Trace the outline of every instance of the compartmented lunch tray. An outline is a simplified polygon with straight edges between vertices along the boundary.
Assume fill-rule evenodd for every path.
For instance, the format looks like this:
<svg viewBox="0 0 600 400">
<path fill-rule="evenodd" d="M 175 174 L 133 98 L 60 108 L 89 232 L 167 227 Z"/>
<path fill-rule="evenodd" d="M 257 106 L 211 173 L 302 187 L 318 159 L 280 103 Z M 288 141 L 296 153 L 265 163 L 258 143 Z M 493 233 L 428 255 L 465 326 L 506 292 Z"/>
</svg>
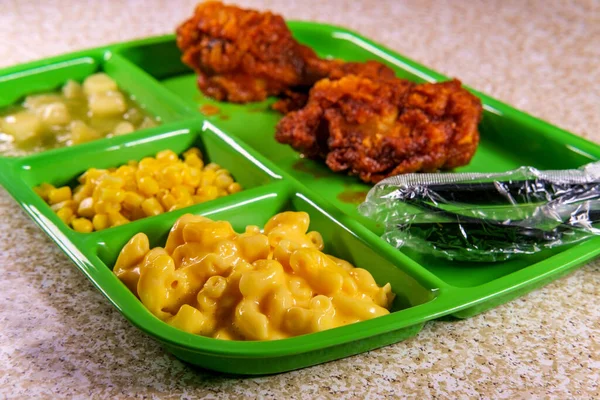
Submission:
<svg viewBox="0 0 600 400">
<path fill-rule="evenodd" d="M 181 63 L 174 36 L 169 35 L 101 47 L 0 70 L 0 107 L 11 105 L 29 94 L 57 89 L 69 79 L 81 80 L 94 72 L 104 71 L 151 113 L 161 119 L 161 126 L 125 135 L 21 157 L 0 157 L 0 182 L 26 211 L 106 297 L 133 324 L 157 340 L 177 357 L 196 365 L 223 372 L 245 374 L 264 374 L 286 371 L 345 357 L 406 339 L 417 334 L 427 321 L 448 315 L 463 319 L 502 303 L 564 275 L 600 253 L 600 237 L 571 246 L 497 263 L 452 262 L 395 249 L 378 237 L 383 228 L 360 216 L 356 209 L 370 187 L 354 177 L 333 173 L 321 162 L 301 158 L 298 153 L 274 140 L 274 126 L 282 115 L 270 109 L 273 100 L 242 105 L 216 102 L 199 93 L 194 73 Z M 278 211 L 305 210 L 311 217 L 311 230 L 322 232 L 326 251 L 370 271 L 380 285 L 390 282 L 397 296 L 389 315 L 317 333 L 280 340 L 259 342 L 226 341 L 185 333 L 155 318 L 111 271 L 121 247 L 137 232 L 146 232 L 153 246 L 162 244 L 176 219 L 187 212 L 230 221 L 239 232 L 248 224 L 262 225 Z M 228 169 L 245 190 L 235 194 L 94 233 L 79 233 L 66 226 L 32 188 L 45 181 L 57 185 L 71 184 L 85 169 L 113 167 L 170 149 L 180 153 L 192 146 L 199 146 L 208 159 Z M 481 143 L 471 164 L 457 171 L 498 172 L 529 164 L 540 169 L 575 168 L 600 158 L 599 146 L 514 109 L 473 90 L 484 103 L 484 118 L 480 125 Z M 306 22 L 288 22 L 297 40 L 314 48 L 318 54 L 353 61 L 372 59 L 386 63 L 401 77 L 418 82 L 433 82 L 448 79 L 344 28 Z M 208 104 L 216 114 L 202 115 Z"/>
</svg>

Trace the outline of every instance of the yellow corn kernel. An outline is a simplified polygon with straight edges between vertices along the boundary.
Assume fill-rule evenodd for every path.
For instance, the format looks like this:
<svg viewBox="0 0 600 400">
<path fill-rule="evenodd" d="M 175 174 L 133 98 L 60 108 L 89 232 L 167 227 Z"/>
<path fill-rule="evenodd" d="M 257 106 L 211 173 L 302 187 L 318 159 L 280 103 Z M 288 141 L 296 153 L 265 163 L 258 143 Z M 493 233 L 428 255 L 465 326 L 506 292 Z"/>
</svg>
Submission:
<svg viewBox="0 0 600 400">
<path fill-rule="evenodd" d="M 173 163 L 177 161 L 178 161 L 178 157 L 176 153 L 169 149 L 158 152 L 156 155 L 156 160 L 163 162 Z"/>
<path fill-rule="evenodd" d="M 105 174 L 98 179 L 98 185 L 100 185 L 105 188 L 109 187 L 114 188 L 120 188 L 122 187 L 124 183 L 124 179 L 121 177 L 115 175 Z"/>
<path fill-rule="evenodd" d="M 182 154 L 184 158 L 185 158 L 191 155 L 195 155 L 200 158 L 202 158 L 202 154 L 200 150 L 199 149 L 195 147 L 191 147 Z"/>
<path fill-rule="evenodd" d="M 218 188 L 218 192 L 217 196 L 218 198 L 226 196 L 230 195 L 229 194 L 226 189 L 220 188 Z"/>
<path fill-rule="evenodd" d="M 153 216 L 158 215 L 164 212 L 164 209 L 157 199 L 153 197 L 152 197 L 145 200 L 141 203 L 141 207 L 145 215 L 149 216 Z"/>
<path fill-rule="evenodd" d="M 214 185 L 213 184 L 216 178 L 216 174 L 214 170 L 203 170 L 200 182 L 201 187 Z"/>
<path fill-rule="evenodd" d="M 231 176 L 227 174 L 223 173 L 220 174 L 217 172 L 214 183 L 218 188 L 226 189 L 227 188 L 234 182 Z"/>
<path fill-rule="evenodd" d="M 104 201 L 101 200 L 94 203 L 94 210 L 96 214 L 107 214 L 111 212 L 119 212 L 121 209 L 121 204 Z"/>
<path fill-rule="evenodd" d="M 233 183 L 232 183 L 227 187 L 227 191 L 231 194 L 233 194 L 241 191 L 242 189 L 241 185 L 239 183 L 235 182 Z"/>
<path fill-rule="evenodd" d="M 185 156 L 185 164 L 190 165 L 188 166 L 200 169 L 204 168 L 204 163 L 201 158 L 201 157 L 195 154 L 190 154 Z"/>
<path fill-rule="evenodd" d="M 168 210 L 175 205 L 177 201 L 174 196 L 167 191 L 167 192 L 162 195 L 162 196 L 158 197 L 158 199 L 165 210 Z"/>
<path fill-rule="evenodd" d="M 137 168 L 139 163 L 138 162 L 137 160 L 129 160 L 127 163 L 128 166 L 133 166 L 131 167 Z"/>
<path fill-rule="evenodd" d="M 141 193 L 147 197 L 152 196 L 158 192 L 160 188 L 157 181 L 151 177 L 145 177 L 138 179 L 138 188 Z"/>
<path fill-rule="evenodd" d="M 78 181 L 82 184 L 90 183 L 94 183 L 95 185 L 95 181 L 97 181 L 99 177 L 106 173 L 106 170 L 99 169 L 93 168 L 91 168 L 86 171 L 80 176 L 79 175 Z"/>
<path fill-rule="evenodd" d="M 186 184 L 180 186 L 183 186 L 185 188 L 190 195 L 194 195 L 196 192 L 198 186 L 184 185 Z"/>
<path fill-rule="evenodd" d="M 182 174 L 182 183 L 189 186 L 196 187 L 200 186 L 200 181 L 202 174 L 201 169 L 194 167 L 188 167 L 183 169 Z"/>
<path fill-rule="evenodd" d="M 215 163 L 210 163 L 205 166 L 203 171 L 212 171 L 216 172 L 217 170 L 221 169 L 221 166 Z"/>
<path fill-rule="evenodd" d="M 73 197 L 72 196 L 71 188 L 67 186 L 62 186 L 64 187 L 53 189 L 51 189 L 48 193 L 48 202 L 51 204 L 55 204 L 64 201 L 69 200 Z"/>
<path fill-rule="evenodd" d="M 119 212 L 109 212 L 108 215 L 109 222 L 112 227 L 118 226 L 131 222 L 126 218 Z"/>
<path fill-rule="evenodd" d="M 192 196 L 189 192 L 185 191 L 184 191 L 176 196 L 174 196 L 177 204 L 182 204 L 191 205 L 192 203 Z"/>
<path fill-rule="evenodd" d="M 66 224 L 69 225 L 73 219 L 74 217 L 74 213 L 72 209 L 71 208 L 65 207 L 66 208 L 62 208 L 57 211 L 56 212 L 57 216 Z"/>
<path fill-rule="evenodd" d="M 94 216 L 95 212 L 94 206 L 94 202 L 92 197 L 86 197 L 86 198 L 82 200 L 79 204 L 77 211 L 77 214 L 82 217 L 91 218 Z"/>
<path fill-rule="evenodd" d="M 76 218 L 72 220 L 71 224 L 74 230 L 78 232 L 84 233 L 88 233 L 93 231 L 93 226 L 92 222 L 88 219 L 84 218 Z"/>
<path fill-rule="evenodd" d="M 108 228 L 110 226 L 110 222 L 107 214 L 95 214 L 93 218 L 92 223 L 95 230 L 98 231 Z"/>
<path fill-rule="evenodd" d="M 197 195 L 202 199 L 201 202 L 212 200 L 218 197 L 218 189 L 214 186 L 203 186 L 205 187 L 200 187 L 197 191 Z"/>
<path fill-rule="evenodd" d="M 135 169 L 133 166 L 129 165 L 121 165 L 116 169 L 115 173 L 120 176 L 122 177 L 126 177 L 135 174 Z"/>
<path fill-rule="evenodd" d="M 161 188 L 155 195 L 156 198 L 159 199 L 165 195 L 170 194 L 170 190 L 169 189 Z"/>
<path fill-rule="evenodd" d="M 137 181 L 134 173 L 134 175 L 129 177 L 124 178 L 124 185 L 122 186 L 123 190 L 128 191 L 136 191 L 138 190 Z"/>
<path fill-rule="evenodd" d="M 122 205 L 125 210 L 131 211 L 138 207 L 141 207 L 142 202 L 146 199 L 141 195 L 133 191 L 127 191 L 124 196 L 123 200 Z"/>
<path fill-rule="evenodd" d="M 50 191 L 55 189 L 56 188 L 52 185 L 47 183 L 42 183 L 42 184 L 34 188 L 34 190 L 44 201 L 48 201 L 48 195 Z"/>
<path fill-rule="evenodd" d="M 158 163 L 154 158 L 148 157 L 144 157 L 138 164 L 138 170 L 147 173 L 151 174 L 155 172 L 158 168 Z"/>
<path fill-rule="evenodd" d="M 182 197 L 186 197 L 189 195 L 194 194 L 195 190 L 185 185 L 178 185 L 172 188 L 170 193 L 177 199 L 181 198 Z"/>
<path fill-rule="evenodd" d="M 99 196 L 99 200 L 108 202 L 113 203 L 120 203 L 124 200 L 125 196 L 125 191 L 111 187 L 107 188 L 103 188 L 100 192 Z"/>
<path fill-rule="evenodd" d="M 76 211 L 78 206 L 76 202 L 73 200 L 66 200 L 52 205 L 51 204 L 51 209 L 56 212 L 62 208 L 69 208 L 74 212 Z"/>
<path fill-rule="evenodd" d="M 183 180 L 183 176 L 179 166 L 175 165 L 169 165 L 158 172 L 156 178 L 158 183 L 161 188 L 165 188 L 169 189 L 173 187 L 181 184 Z"/>
<path fill-rule="evenodd" d="M 93 187 L 91 183 L 85 183 L 87 184 L 77 186 L 74 191 L 73 194 L 73 200 L 79 203 L 80 202 L 87 197 L 91 196 L 93 193 Z"/>
<path fill-rule="evenodd" d="M 168 210 L 171 211 L 183 208 L 190 206 L 194 204 L 194 202 L 191 196 L 188 197 L 188 198 L 176 200 L 178 201 Z"/>
</svg>

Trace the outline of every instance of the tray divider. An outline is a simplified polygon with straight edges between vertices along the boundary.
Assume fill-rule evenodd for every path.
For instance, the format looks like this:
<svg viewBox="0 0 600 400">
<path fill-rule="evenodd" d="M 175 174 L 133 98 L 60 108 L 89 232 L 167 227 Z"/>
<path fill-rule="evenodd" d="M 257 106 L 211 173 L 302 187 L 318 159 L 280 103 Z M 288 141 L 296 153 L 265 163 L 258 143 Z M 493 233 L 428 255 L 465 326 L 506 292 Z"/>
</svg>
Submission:
<svg viewBox="0 0 600 400">
<path fill-rule="evenodd" d="M 105 54 L 105 69 L 107 69 L 114 75 L 119 75 L 125 77 L 131 77 L 135 79 L 137 87 L 148 89 L 150 93 L 143 101 L 151 112 L 155 109 L 161 109 L 164 113 L 164 103 L 172 107 L 172 115 L 168 116 L 173 120 L 181 121 L 182 119 L 193 118 L 199 114 L 185 102 L 160 84 L 160 82 L 140 68 L 122 56 L 108 50 Z"/>
</svg>

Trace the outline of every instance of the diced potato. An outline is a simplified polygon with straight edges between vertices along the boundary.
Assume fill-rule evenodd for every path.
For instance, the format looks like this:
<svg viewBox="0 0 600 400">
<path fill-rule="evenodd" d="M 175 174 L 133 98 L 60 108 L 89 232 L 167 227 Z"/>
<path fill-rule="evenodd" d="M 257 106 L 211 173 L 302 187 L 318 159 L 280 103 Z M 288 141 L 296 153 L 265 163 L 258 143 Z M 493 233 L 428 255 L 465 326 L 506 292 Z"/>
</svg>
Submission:
<svg viewBox="0 0 600 400">
<path fill-rule="evenodd" d="M 57 94 L 40 94 L 38 95 L 33 95 L 27 96 L 23 104 L 25 108 L 32 110 L 36 110 L 49 104 L 57 102 L 61 102 L 62 100 L 61 96 Z"/>
<path fill-rule="evenodd" d="M 91 96 L 89 95 L 119 90 L 115 81 L 110 78 L 107 74 L 103 73 L 97 73 L 90 76 L 84 80 L 83 85 L 83 89 L 86 95 Z"/>
<path fill-rule="evenodd" d="M 82 121 L 76 120 L 71 123 L 70 128 L 71 132 L 71 136 L 73 144 L 78 144 L 87 142 L 98 139 L 102 136 L 98 132 L 88 126 Z"/>
<path fill-rule="evenodd" d="M 0 128 L 3 132 L 12 136 L 17 144 L 24 144 L 37 139 L 42 131 L 42 124 L 37 115 L 29 111 L 22 111 L 8 116 L 0 120 L 1 124 Z"/>
<path fill-rule="evenodd" d="M 156 122 L 150 118 L 146 116 L 138 128 L 139 129 L 145 129 L 149 128 L 154 127 L 156 126 Z"/>
<path fill-rule="evenodd" d="M 117 91 L 108 91 L 110 92 L 96 93 L 90 96 L 89 101 L 89 106 L 90 110 L 94 116 L 106 116 L 123 114 L 127 109 L 127 105 L 124 97 L 122 93 Z"/>
<path fill-rule="evenodd" d="M 69 99 L 73 99 L 82 97 L 83 95 L 83 91 L 82 86 L 77 82 L 69 79 L 63 87 L 62 92 L 65 98 Z"/>
<path fill-rule="evenodd" d="M 114 130 L 114 135 L 121 135 L 128 134 L 134 131 L 136 129 L 135 128 L 132 123 L 125 121 L 118 123 Z"/>
<path fill-rule="evenodd" d="M 51 126 L 54 125 L 64 125 L 68 124 L 71 120 L 70 114 L 68 109 L 64 103 L 60 102 L 55 102 L 43 106 L 38 109 L 38 114 L 41 118 L 43 123 Z"/>
</svg>

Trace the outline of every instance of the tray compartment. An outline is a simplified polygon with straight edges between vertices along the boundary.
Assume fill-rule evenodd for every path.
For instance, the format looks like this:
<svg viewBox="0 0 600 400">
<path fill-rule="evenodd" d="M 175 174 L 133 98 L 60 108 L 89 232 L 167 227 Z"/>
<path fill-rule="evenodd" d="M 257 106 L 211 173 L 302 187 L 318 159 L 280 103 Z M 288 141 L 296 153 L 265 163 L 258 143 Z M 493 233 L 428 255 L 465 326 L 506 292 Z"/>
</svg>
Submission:
<svg viewBox="0 0 600 400">
<path fill-rule="evenodd" d="M 59 186 L 68 185 L 73 187 L 77 185 L 77 177 L 90 168 L 102 168 L 115 167 L 126 163 L 130 160 L 139 160 L 147 156 L 154 156 L 159 150 L 170 149 L 179 154 L 193 146 L 199 147 L 207 162 L 215 162 L 229 170 L 236 181 L 246 190 L 263 185 L 279 177 L 234 141 L 227 142 L 211 131 L 202 131 L 203 120 L 197 120 L 191 122 L 177 123 L 154 128 L 145 132 L 141 131 L 128 135 L 85 144 L 76 148 L 65 148 L 24 158 L 14 165 L 13 171 L 28 188 L 28 190 L 44 182 Z M 64 225 L 47 204 L 40 199 L 39 207 L 47 217 L 60 225 Z"/>
<path fill-rule="evenodd" d="M 369 270 L 379 284 L 391 283 L 393 290 L 397 295 L 391 314 L 383 317 L 326 331 L 283 340 L 260 342 L 237 342 L 223 341 L 189 334 L 175 329 L 154 317 L 114 275 L 102 273 L 111 284 L 106 283 L 102 286 L 111 290 L 106 294 L 130 321 L 162 342 L 168 350 L 184 360 L 200 366 L 223 371 L 256 374 L 270 373 L 293 369 L 350 355 L 408 338 L 418 333 L 434 308 L 439 312 L 443 309 L 436 301 L 436 290 L 419 284 L 416 279 L 381 255 L 308 197 L 294 190 L 294 186 L 282 181 L 246 192 L 237 193 L 237 198 L 215 204 L 202 204 L 189 207 L 189 212 L 231 222 L 236 231 L 241 231 L 249 224 L 263 225 L 273 215 L 286 210 L 305 211 L 311 216 L 310 230 L 317 230 L 323 235 L 326 252 L 343 258 L 357 266 Z M 123 245 L 138 231 L 148 234 L 152 246 L 164 245 L 170 228 L 184 210 L 113 228 L 110 232 L 100 231 L 86 237 L 88 245 L 95 247 L 91 260 L 95 265 L 102 264 L 110 271 Z M 357 343 L 358 338 L 373 328 L 378 332 L 377 338 Z M 335 338 L 336 344 L 321 349 L 321 339 L 323 345 Z M 286 352 L 293 351 L 300 354 L 295 357 L 287 357 Z M 304 346 L 310 344 L 319 348 L 310 350 Z M 176 345 L 172 342 L 186 343 L 188 346 Z M 234 359 L 224 352 L 237 354 Z"/>
<path fill-rule="evenodd" d="M 160 91 L 164 90 L 151 79 L 143 74 L 140 74 L 128 67 L 127 63 L 110 53 L 99 50 L 93 50 L 72 56 L 63 56 L 48 60 L 44 63 L 38 62 L 26 65 L 30 68 L 17 70 L 0 77 L 0 107 L 10 106 L 24 98 L 25 96 L 42 92 L 48 92 L 57 90 L 70 79 L 80 82 L 93 73 L 102 71 L 112 77 L 117 83 L 120 89 L 132 96 L 137 103 L 163 122 L 170 122 L 179 120 L 186 116 L 186 109 L 176 101 L 172 102 L 165 100 L 157 101 L 155 90 Z"/>
<path fill-rule="evenodd" d="M 12 105 L 20 100 L 27 95 L 42 92 L 54 91 L 60 87 L 69 79 L 80 81 L 99 70 L 101 65 L 101 52 L 93 51 L 85 55 L 50 64 L 33 65 L 30 69 L 17 70 L 7 74 L 0 76 L 0 107 L 4 107 Z"/>
<path fill-rule="evenodd" d="M 281 182 L 225 197 L 216 201 L 200 204 L 155 217 L 136 221 L 132 223 L 113 228 L 109 234 L 104 231 L 93 233 L 91 241 L 99 244 L 97 254 L 105 265 L 113 265 L 122 247 L 135 233 L 142 232 L 147 233 L 152 246 L 163 246 L 171 227 L 180 216 L 186 213 L 203 215 L 216 220 L 228 220 L 237 232 L 243 232 L 247 225 L 263 226 L 273 215 L 285 211 L 305 211 L 311 216 L 310 230 L 316 230 L 322 234 L 325 244 L 325 252 L 346 260 L 356 266 L 369 270 L 380 285 L 390 282 L 397 297 L 392 310 L 399 310 L 428 302 L 435 297 L 435 287 L 426 287 L 373 249 L 359 237 L 302 193 L 298 193 L 287 183 Z"/>
<path fill-rule="evenodd" d="M 190 111 L 180 100 L 167 91 L 154 80 L 131 64 L 108 51 L 99 49 L 75 54 L 58 57 L 48 60 L 28 64 L 21 69 L 10 68 L 8 73 L 0 76 L 0 108 L 8 107 L 20 102 L 28 95 L 58 91 L 69 79 L 81 82 L 90 75 L 102 71 L 112 77 L 117 83 L 120 89 L 141 107 L 157 119 L 159 123 L 167 123 L 182 120 L 191 116 Z M 44 153 L 56 151 L 56 148 L 40 152 Z M 103 138 L 98 141 L 106 140 Z"/>
</svg>

